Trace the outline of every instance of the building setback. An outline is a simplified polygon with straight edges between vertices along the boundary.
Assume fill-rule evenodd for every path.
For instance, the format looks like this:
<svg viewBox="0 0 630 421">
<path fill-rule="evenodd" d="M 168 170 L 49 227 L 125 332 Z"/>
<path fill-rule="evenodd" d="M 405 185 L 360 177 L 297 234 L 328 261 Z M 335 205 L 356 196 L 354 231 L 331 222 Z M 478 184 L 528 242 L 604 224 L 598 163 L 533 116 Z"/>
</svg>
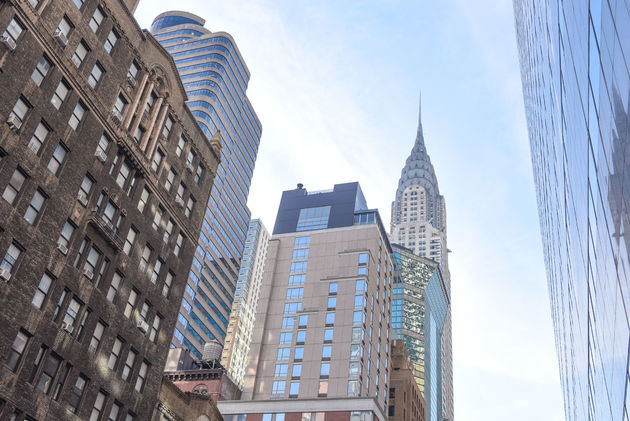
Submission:
<svg viewBox="0 0 630 421">
<path fill-rule="evenodd" d="M 186 95 L 172 60 L 152 36 L 140 29 L 131 14 L 137 2 L 82 0 L 0 1 L 0 196 L 0 407 L 0 419 L 24 420 L 151 420 L 162 380 L 162 373 L 198 237 L 220 155 L 219 139 L 208 140 L 185 104 Z M 192 162 L 185 162 L 189 153 L 195 154 Z M 179 138 L 187 139 L 180 151 Z"/>
<path fill-rule="evenodd" d="M 628 301 L 630 286 L 628 271 L 630 267 L 630 238 L 626 232 L 630 222 L 628 206 L 630 202 L 629 153 L 630 41 L 627 29 L 630 25 L 630 2 L 626 0 L 603 2 L 541 2 L 526 0 L 514 0 L 514 8 L 523 88 L 543 245 L 566 418 L 570 420 L 620 421 L 628 419 L 630 389 L 628 366 L 630 335 Z"/>
<path fill-rule="evenodd" d="M 188 104 L 199 125 L 209 138 L 220 132 L 224 143 L 214 188 L 206 207 L 204 222 L 180 314 L 173 341 L 174 346 L 186 346 L 200 359 L 204 344 L 215 339 L 223 344 L 225 339 L 250 217 L 250 212 L 246 205 L 262 130 L 260 123 L 246 95 L 249 72 L 233 38 L 225 32 L 211 32 L 203 27 L 205 20 L 187 12 L 166 12 L 157 16 L 150 30 L 174 59 L 189 98 Z"/>
<path fill-rule="evenodd" d="M 253 420 L 385 420 L 388 397 L 392 267 L 389 242 L 377 211 L 368 208 L 358 183 L 335 184 L 333 191 L 309 192 L 299 184 L 297 189 L 283 192 L 267 256 L 242 396 L 240 401 L 219 401 L 219 409 L 227 420 L 235 420 L 243 414 Z"/>
<path fill-rule="evenodd" d="M 230 376 L 237 385 L 242 388 L 244 379 L 253 331 L 256 311 L 259 299 L 262 280 L 270 235 L 260 219 L 255 219 L 250 222 L 235 294 L 235 300 L 232 307 L 221 363 L 227 370 Z"/>
<path fill-rule="evenodd" d="M 443 413 L 439 416 L 449 421 L 454 419 L 453 377 L 452 368 L 452 341 L 450 303 L 450 273 L 448 267 L 448 259 L 445 200 L 439 191 L 436 175 L 425 146 L 422 123 L 420 113 L 417 133 L 413 148 L 403 168 L 394 200 L 392 204 L 391 241 L 406 248 L 418 256 L 429 258 L 440 264 L 448 304 L 442 339 L 443 343 L 440 348 L 442 353 L 440 370 L 442 377 L 442 390 L 440 394 L 443 400 Z M 424 345 L 418 338 L 425 333 L 418 323 L 415 327 L 407 328 L 405 332 L 397 331 L 398 338 L 404 338 L 411 358 L 418 371 L 423 363 L 419 359 L 423 354 Z M 407 296 L 399 297 L 407 308 L 414 305 L 414 299 L 407 302 Z M 423 276 L 409 273 L 411 279 Z"/>
</svg>

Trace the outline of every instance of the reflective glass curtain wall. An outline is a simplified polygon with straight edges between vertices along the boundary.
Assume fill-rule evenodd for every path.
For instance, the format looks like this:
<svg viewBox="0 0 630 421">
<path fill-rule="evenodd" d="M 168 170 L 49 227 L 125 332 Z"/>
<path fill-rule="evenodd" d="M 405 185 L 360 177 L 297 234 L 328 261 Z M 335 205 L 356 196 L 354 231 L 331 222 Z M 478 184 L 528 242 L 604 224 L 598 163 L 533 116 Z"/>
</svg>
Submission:
<svg viewBox="0 0 630 421">
<path fill-rule="evenodd" d="M 630 403 L 628 368 L 630 332 L 626 306 L 629 301 L 630 237 L 624 231 L 629 222 L 628 205 L 630 201 L 630 157 L 628 123 L 628 101 L 630 94 L 630 6 L 629 0 L 553 1 L 515 0 L 514 7 L 523 86 L 542 237 L 566 415 L 567 420 L 627 420 Z"/>
<path fill-rule="evenodd" d="M 220 132 L 223 149 L 211 196 L 206 206 L 206 213 L 200 238 L 173 341 L 173 345 L 183 344 L 200 358 L 204 343 L 212 339 L 224 342 L 251 212 L 246 205 L 261 134 L 261 125 L 246 95 L 249 72 L 231 36 L 223 32 L 213 33 L 203 27 L 205 20 L 186 12 L 168 12 L 160 15 L 154 20 L 151 30 L 152 34 L 173 57 L 188 96 L 188 106 L 209 139 Z M 171 141 L 185 142 L 185 138 Z"/>
</svg>

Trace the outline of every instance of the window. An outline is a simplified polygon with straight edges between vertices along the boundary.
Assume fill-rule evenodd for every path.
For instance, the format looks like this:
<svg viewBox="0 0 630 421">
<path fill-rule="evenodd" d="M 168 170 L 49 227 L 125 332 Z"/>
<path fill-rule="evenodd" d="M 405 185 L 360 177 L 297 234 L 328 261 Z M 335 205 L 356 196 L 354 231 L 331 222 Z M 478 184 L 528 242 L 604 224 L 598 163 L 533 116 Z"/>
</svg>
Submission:
<svg viewBox="0 0 630 421">
<path fill-rule="evenodd" d="M 26 101 L 26 100 L 22 98 L 18 98 L 10 114 L 10 117 L 17 118 L 20 124 L 24 121 L 26 115 L 31 107 Z"/>
<path fill-rule="evenodd" d="M 328 387 L 328 382 L 327 380 L 325 381 L 320 381 L 319 384 L 318 392 L 318 396 L 325 396 L 327 395 Z"/>
<path fill-rule="evenodd" d="M 40 190 L 36 190 L 32 198 L 31 202 L 30 202 L 24 215 L 25 220 L 30 224 L 33 225 L 36 221 L 40 213 L 44 203 L 46 199 L 46 197 Z"/>
<path fill-rule="evenodd" d="M 195 200 L 192 195 L 190 195 L 187 202 L 185 212 L 185 216 L 190 218 L 192 214 L 195 202 Z"/>
<path fill-rule="evenodd" d="M 296 249 L 301 248 L 305 248 L 309 247 L 311 238 L 310 236 L 307 236 L 303 237 L 296 237 L 294 243 L 294 248 Z"/>
<path fill-rule="evenodd" d="M 168 298 L 173 279 L 175 275 L 171 272 L 169 271 L 166 276 L 162 291 L 162 295 L 166 298 Z"/>
<path fill-rule="evenodd" d="M 33 153 L 38 154 L 40 150 L 42 145 L 50 131 L 44 124 L 43 122 L 40 122 L 35 131 L 28 144 L 28 147 Z"/>
<path fill-rule="evenodd" d="M 15 204 L 15 200 L 23 185 L 26 178 L 26 176 L 20 169 L 16 169 L 12 175 L 7 186 L 4 191 L 2 196 L 9 204 L 13 205 Z"/>
<path fill-rule="evenodd" d="M 52 65 L 49 59 L 44 55 L 39 60 L 31 76 L 32 80 L 34 81 L 37 86 L 40 86 L 43 80 L 48 73 Z"/>
<path fill-rule="evenodd" d="M 63 79 L 57 87 L 52 97 L 51 102 L 55 108 L 59 110 L 63 102 L 66 98 L 70 90 L 68 85 Z"/>
<path fill-rule="evenodd" d="M 122 277 L 118 272 L 114 272 L 106 298 L 112 303 L 118 291 Z"/>
<path fill-rule="evenodd" d="M 366 285 L 365 280 L 364 280 L 360 279 L 362 280 L 357 280 L 355 286 L 355 293 L 358 294 L 362 294 L 366 292 Z"/>
<path fill-rule="evenodd" d="M 100 391 L 99 392 L 95 400 L 93 408 L 90 415 L 89 421 L 96 421 L 100 420 L 101 414 L 105 405 L 106 398 L 106 394 L 104 392 Z"/>
<path fill-rule="evenodd" d="M 32 305 L 38 309 L 41 309 L 44 303 L 44 301 L 50 289 L 50 287 L 53 281 L 52 277 L 48 273 L 44 273 L 41 279 L 32 301 Z"/>
<path fill-rule="evenodd" d="M 179 256 L 180 251 L 183 246 L 184 240 L 185 239 L 183 235 L 180 233 L 178 233 L 176 243 L 173 252 L 175 256 Z"/>
<path fill-rule="evenodd" d="M 83 7 L 84 1 L 85 0 L 73 0 L 74 3 L 78 9 L 81 9 L 82 5 Z"/>
<path fill-rule="evenodd" d="M 306 272 L 307 268 L 307 261 L 296 261 L 298 262 L 293 262 L 291 263 L 290 272 L 293 273 L 302 273 Z"/>
<path fill-rule="evenodd" d="M 304 347 L 296 347 L 295 349 L 294 360 L 301 360 L 303 359 Z"/>
<path fill-rule="evenodd" d="M 359 396 L 360 390 L 360 384 L 359 380 L 349 380 L 348 383 L 348 396 Z"/>
<path fill-rule="evenodd" d="M 135 421 L 135 414 L 133 414 L 130 410 L 126 416 L 124 421 Z"/>
<path fill-rule="evenodd" d="M 130 255 L 136 237 L 138 233 L 138 232 L 134 227 L 130 227 L 129 231 L 125 240 L 125 244 L 124 245 L 123 250 L 125 254 Z"/>
<path fill-rule="evenodd" d="M 272 387 L 272 394 L 283 394 L 285 393 L 286 381 L 274 381 Z"/>
<path fill-rule="evenodd" d="M 140 393 L 143 391 L 144 386 L 149 366 L 147 362 L 143 361 L 140 367 L 140 368 L 136 382 L 135 386 L 135 390 Z"/>
<path fill-rule="evenodd" d="M 358 378 L 360 375 L 361 371 L 361 367 L 360 362 L 350 362 L 349 365 L 349 378 Z"/>
<path fill-rule="evenodd" d="M 45 394 L 49 393 L 52 381 L 56 375 L 59 367 L 61 363 L 61 358 L 51 352 L 49 353 L 43 366 L 43 369 L 36 387 L 38 390 Z"/>
<path fill-rule="evenodd" d="M 147 99 L 147 102 L 146 102 L 144 111 L 148 113 L 150 113 L 157 97 L 154 92 L 151 92 L 151 93 Z"/>
<path fill-rule="evenodd" d="M 122 405 L 116 402 L 112 405 L 108 419 L 108 421 L 117 421 Z"/>
<path fill-rule="evenodd" d="M 292 332 L 282 332 L 280 335 L 280 342 L 278 342 L 282 345 L 290 345 L 292 342 Z"/>
<path fill-rule="evenodd" d="M 71 412 L 76 414 L 78 412 L 85 389 L 87 384 L 89 380 L 81 373 L 77 378 L 77 379 L 73 388 L 72 388 L 70 397 L 68 401 L 67 408 Z"/>
<path fill-rule="evenodd" d="M 289 360 L 291 348 L 278 348 L 277 360 L 282 361 Z"/>
<path fill-rule="evenodd" d="M 303 294 L 304 288 L 290 288 L 287 290 L 286 299 L 289 300 L 303 299 Z"/>
<path fill-rule="evenodd" d="M 156 172 L 157 173 L 158 172 L 164 158 L 164 153 L 158 149 L 154 154 L 153 157 L 151 165 L 152 170 Z"/>
<path fill-rule="evenodd" d="M 100 63 L 96 62 L 88 78 L 88 84 L 93 88 L 95 88 L 99 81 L 100 81 L 101 77 L 104 72 L 104 69 Z"/>
<path fill-rule="evenodd" d="M 174 228 L 174 224 L 173 220 L 169 218 L 166 225 L 163 237 L 163 240 L 167 245 L 172 234 Z"/>
<path fill-rule="evenodd" d="M 322 362 L 324 363 L 321 363 L 320 372 L 320 377 L 326 377 L 330 375 L 330 363 L 326 362 Z"/>
<path fill-rule="evenodd" d="M 126 381 L 129 377 L 129 375 L 133 370 L 133 368 L 137 354 L 135 351 L 131 350 L 128 353 L 123 369 L 121 378 Z"/>
<path fill-rule="evenodd" d="M 63 163 L 68 151 L 60 142 L 57 146 L 51 158 L 48 163 L 48 169 L 56 176 Z"/>
<path fill-rule="evenodd" d="M 104 44 L 104 47 L 108 54 L 111 54 L 112 50 L 119 38 L 119 37 L 115 30 L 113 29 L 112 29 L 109 34 Z"/>
<path fill-rule="evenodd" d="M 135 307 L 136 302 L 138 294 L 136 290 L 132 289 L 130 292 L 124 312 L 124 316 L 128 318 L 130 318 L 132 314 Z"/>
<path fill-rule="evenodd" d="M 326 315 L 326 325 L 330 325 L 334 324 L 335 320 L 335 313 L 333 312 L 328 312 Z"/>
<path fill-rule="evenodd" d="M 92 311 L 89 308 L 84 312 L 78 327 L 77 334 L 77 340 L 81 341 L 83 336 L 84 331 L 88 318 Z"/>
<path fill-rule="evenodd" d="M 328 301 L 327 306 L 328 309 L 335 309 L 336 307 L 336 297 L 334 296 L 330 297 L 328 297 Z"/>
<path fill-rule="evenodd" d="M 158 278 L 161 270 L 161 268 L 164 263 L 159 257 L 156 261 L 151 274 L 151 283 L 156 284 Z"/>
<path fill-rule="evenodd" d="M 333 329 L 331 328 L 327 328 L 324 332 L 324 341 L 332 341 L 333 339 Z"/>
<path fill-rule="evenodd" d="M 352 344 L 351 346 L 351 350 L 350 357 L 352 360 L 360 359 L 361 358 L 363 349 L 361 345 L 356 344 Z"/>
<path fill-rule="evenodd" d="M 160 206 L 158 206 L 155 210 L 154 217 L 152 223 L 152 228 L 157 231 L 158 231 L 161 225 L 164 209 Z"/>
<path fill-rule="evenodd" d="M 302 231 L 326 228 L 328 227 L 328 220 L 331 206 L 321 206 L 323 207 L 304 208 L 300 210 L 296 231 Z"/>
<path fill-rule="evenodd" d="M 138 205 L 138 210 L 142 213 L 149 199 L 150 193 L 150 191 L 145 187 L 144 187 L 139 200 Z"/>
<path fill-rule="evenodd" d="M 133 60 L 128 71 L 127 76 L 128 77 L 132 77 L 130 78 L 136 79 L 138 74 L 139 68 L 138 64 L 134 61 Z"/>
<path fill-rule="evenodd" d="M 183 198 L 185 193 L 186 187 L 183 183 L 180 183 L 178 187 L 177 193 L 176 196 L 176 201 L 181 201 L 182 205 L 180 206 L 183 206 Z"/>
<path fill-rule="evenodd" d="M 84 271 L 88 271 L 91 272 L 91 277 L 89 273 L 87 276 L 90 280 L 97 271 L 96 269 L 98 266 L 99 261 L 102 255 L 100 251 L 93 246 L 91 246 L 86 259 L 83 267 Z"/>
<path fill-rule="evenodd" d="M 157 343 L 159 329 L 162 319 L 163 318 L 159 315 L 157 313 L 154 317 L 149 336 L 149 340 L 155 343 Z"/>
<path fill-rule="evenodd" d="M 201 164 L 199 164 L 196 171 L 194 181 L 198 184 L 203 176 L 204 168 L 205 167 Z"/>
<path fill-rule="evenodd" d="M 369 254 L 367 253 L 360 253 L 359 256 L 358 261 L 359 265 L 367 265 L 369 261 Z"/>
<path fill-rule="evenodd" d="M 99 347 L 103 332 L 104 332 L 106 326 L 100 321 L 99 321 L 96 326 L 94 330 L 93 335 L 90 342 L 89 349 L 90 352 L 95 353 Z"/>
<path fill-rule="evenodd" d="M 108 361 L 108 368 L 111 370 L 115 370 L 121 353 L 123 342 L 120 338 L 117 337 L 113 345 Z"/>
<path fill-rule="evenodd" d="M 170 136 L 171 131 L 174 123 L 172 117 L 168 116 L 164 124 L 162 131 L 162 135 L 167 141 Z"/>
<path fill-rule="evenodd" d="M 300 315 L 298 321 L 298 327 L 302 328 L 307 326 L 308 316 L 309 315 Z"/>
<path fill-rule="evenodd" d="M 335 282 L 333 282 L 329 284 L 329 293 L 330 295 L 337 294 L 338 290 L 338 284 Z"/>
<path fill-rule="evenodd" d="M 151 248 L 147 245 L 146 244 L 142 254 L 141 259 L 139 266 L 140 271 L 146 273 L 150 266 L 149 265 L 149 261 L 151 253 Z"/>
<path fill-rule="evenodd" d="M 57 377 L 57 381 L 52 395 L 52 399 L 57 400 L 59 399 L 64 384 L 67 378 L 72 366 L 68 363 L 66 363 L 62 373 L 58 376 Z"/>
<path fill-rule="evenodd" d="M 20 21 L 13 17 L 11 20 L 5 31 L 3 32 L 3 36 L 8 38 L 16 42 L 20 35 L 24 30 L 24 28 Z"/>
<path fill-rule="evenodd" d="M 82 303 L 78 301 L 74 296 L 70 302 L 67 309 L 63 319 L 64 324 L 69 327 L 74 327 L 78 313 L 79 313 L 82 306 Z"/>
<path fill-rule="evenodd" d="M 332 350 L 332 345 L 324 345 L 322 349 L 322 358 L 331 358 Z"/>
<path fill-rule="evenodd" d="M 123 114 L 127 105 L 128 105 L 128 102 L 125 97 L 121 94 L 119 94 L 116 100 L 113 108 L 113 112 L 119 120 L 122 120 Z M 142 135 L 138 136 L 137 137 L 135 133 L 134 135 L 134 139 L 138 142 Z M 136 131 L 137 134 L 140 129 L 142 128 L 138 127 Z"/>
<path fill-rule="evenodd" d="M 19 364 L 24 353 L 26 347 L 29 340 L 29 335 L 23 331 L 19 331 L 12 345 L 8 355 L 6 359 L 5 364 L 11 371 L 16 372 Z"/>
<path fill-rule="evenodd" d="M 300 302 L 294 302 L 292 303 L 286 303 L 284 307 L 284 314 L 294 314 L 301 310 L 302 308 L 302 303 Z"/>
<path fill-rule="evenodd" d="M 8 248 L 4 258 L 0 265 L 0 269 L 4 269 L 12 273 L 22 251 L 16 243 L 11 243 Z"/>
<path fill-rule="evenodd" d="M 293 251 L 293 254 L 292 259 L 295 260 L 303 260 L 308 258 L 309 253 L 309 249 L 307 248 L 305 249 L 297 249 Z"/>
<path fill-rule="evenodd" d="M 177 175 L 173 169 L 171 168 L 168 173 L 167 177 L 165 181 L 165 187 L 167 191 L 171 191 L 172 186 Z"/>
<path fill-rule="evenodd" d="M 83 62 L 87 54 L 89 49 L 88 48 L 84 41 L 82 40 L 77 46 L 77 47 L 72 57 L 72 60 L 76 67 L 79 68 Z"/>
<path fill-rule="evenodd" d="M 186 145 L 187 140 L 182 136 L 180 136 L 176 150 L 176 155 L 179 157 L 181 157 Z"/>
<path fill-rule="evenodd" d="M 130 175 L 131 171 L 130 165 L 128 164 L 126 160 L 121 163 L 119 170 L 119 171 L 116 177 L 116 182 L 119 187 L 124 188 Z"/>
<path fill-rule="evenodd" d="M 354 308 L 357 309 L 363 309 L 365 305 L 365 299 L 364 295 L 356 295 L 355 297 L 354 304 Z M 395 302 L 401 300 L 394 300 Z"/>
<path fill-rule="evenodd" d="M 291 329 L 294 327 L 295 319 L 294 317 L 284 317 L 282 323 L 282 329 Z"/>
<path fill-rule="evenodd" d="M 294 364 L 292 368 L 292 377 L 295 378 L 299 378 L 301 375 L 302 364 Z"/>
<path fill-rule="evenodd" d="M 306 331 L 304 330 L 299 330 L 297 331 L 296 342 L 298 344 L 304 344 L 306 336 Z"/>
<path fill-rule="evenodd" d="M 86 109 L 84 105 L 80 102 L 78 102 L 75 107 L 71 116 L 68 123 L 72 129 L 76 130 L 84 115 L 86 111 Z"/>
<path fill-rule="evenodd" d="M 97 152 L 99 152 L 105 155 L 106 157 L 110 144 L 111 144 L 111 140 L 104 132 L 101 137 L 97 146 Z"/>
<path fill-rule="evenodd" d="M 134 140 L 138 143 L 139 143 L 143 136 L 145 132 L 145 130 L 142 126 L 138 126 L 135 131 L 133 137 Z"/>
<path fill-rule="evenodd" d="M 58 31 L 66 37 L 66 41 L 68 37 L 70 32 L 73 28 L 74 27 L 73 25 L 65 15 L 61 20 L 57 28 Z M 63 46 L 65 47 L 65 43 Z"/>
<path fill-rule="evenodd" d="M 94 182 L 89 175 L 86 175 L 83 180 L 78 193 L 78 199 L 80 203 L 84 206 L 86 206 L 88 202 L 88 198 L 92 189 Z"/>
<path fill-rule="evenodd" d="M 274 377 L 286 377 L 288 373 L 288 364 L 276 364 L 275 366 L 275 370 Z"/>
<path fill-rule="evenodd" d="M 363 322 L 363 311 L 355 311 L 353 314 L 353 324 L 356 325 L 361 325 Z"/>
<path fill-rule="evenodd" d="M 95 34 L 98 30 L 104 18 L 104 14 L 101 8 L 97 7 L 93 15 L 90 20 L 89 25 L 89 26 Z"/>
</svg>

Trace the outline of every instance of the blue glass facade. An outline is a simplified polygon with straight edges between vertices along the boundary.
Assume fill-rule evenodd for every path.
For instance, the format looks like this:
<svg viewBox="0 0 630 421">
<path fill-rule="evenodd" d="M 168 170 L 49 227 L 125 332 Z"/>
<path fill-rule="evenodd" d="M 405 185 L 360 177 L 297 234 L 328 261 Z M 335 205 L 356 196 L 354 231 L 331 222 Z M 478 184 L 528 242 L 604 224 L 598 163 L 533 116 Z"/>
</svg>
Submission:
<svg viewBox="0 0 630 421">
<path fill-rule="evenodd" d="M 234 42 L 229 35 L 224 33 L 214 34 L 203 27 L 204 20 L 194 15 L 183 12 L 168 12 L 160 15 L 154 20 L 151 31 L 155 37 L 173 57 L 189 99 L 187 104 L 203 131 L 210 138 L 220 131 L 223 149 L 212 192 L 208 203 L 196 253 L 189 276 L 189 282 L 181 312 L 188 322 L 180 326 L 173 341 L 176 345 L 183 344 L 200 358 L 204 342 L 215 339 L 223 343 L 225 337 L 251 212 L 246 205 L 261 135 L 261 126 L 246 95 L 249 74 Z"/>
<path fill-rule="evenodd" d="M 628 210 L 630 202 L 629 152 L 630 36 L 630 2 L 626 0 L 578 0 L 570 2 L 552 1 L 515 0 L 514 5 L 523 87 L 543 244 L 562 387 L 567 420 L 629 420 L 630 397 L 628 368 L 630 335 L 629 321 L 630 284 L 628 274 L 630 267 L 630 239 L 624 231 L 630 220 Z"/>
</svg>

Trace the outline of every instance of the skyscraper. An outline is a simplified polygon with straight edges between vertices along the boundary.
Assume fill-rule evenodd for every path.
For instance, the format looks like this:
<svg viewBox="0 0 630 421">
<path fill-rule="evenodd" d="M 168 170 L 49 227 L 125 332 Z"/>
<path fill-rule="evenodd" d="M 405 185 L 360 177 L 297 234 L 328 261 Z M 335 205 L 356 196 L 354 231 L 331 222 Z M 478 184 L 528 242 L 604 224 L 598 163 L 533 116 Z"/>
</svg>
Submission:
<svg viewBox="0 0 630 421">
<path fill-rule="evenodd" d="M 162 381 L 162 373 L 205 211 L 195 201 L 206 203 L 216 173 L 221 146 L 204 135 L 185 104 L 186 96 L 172 59 L 148 33 L 141 30 L 129 11 L 138 1 L 55 0 L 43 1 L 0 1 L 0 284 L 0 420 L 151 420 Z M 172 200 L 174 186 L 181 182 L 187 187 L 178 194 L 185 207 Z M 186 149 L 178 153 L 176 147 L 179 136 L 187 138 Z M 195 158 L 188 163 L 183 157 L 191 152 Z"/>
<path fill-rule="evenodd" d="M 630 338 L 628 300 L 630 296 L 628 227 L 629 179 L 628 143 L 630 139 L 628 114 L 630 87 L 630 38 L 628 34 L 630 2 L 626 0 L 602 2 L 580 0 L 572 2 L 539 2 L 531 0 L 515 0 L 514 6 L 523 88 L 543 245 L 566 416 L 567 420 L 619 421 L 628 419 L 630 389 L 628 379 L 628 345 Z"/>
<path fill-rule="evenodd" d="M 219 401 L 219 407 L 226 420 L 237 420 L 243 414 L 252 419 L 272 420 L 297 419 L 312 421 L 342 419 L 356 421 L 384 420 L 388 400 L 392 265 L 390 244 L 377 210 L 368 208 L 358 183 L 336 184 L 333 190 L 308 192 L 301 186 L 283 193 L 267 257 L 241 401 Z"/>
<path fill-rule="evenodd" d="M 395 198 L 392 204 L 391 242 L 404 246 L 418 256 L 426 257 L 440 263 L 446 287 L 447 302 L 450 302 L 450 274 L 448 268 L 448 257 L 446 223 L 446 214 L 444 197 L 440 195 L 436 176 L 425 146 L 420 112 L 417 134 L 414 145 L 401 174 Z M 443 418 L 449 420 L 454 420 L 453 398 L 451 312 L 448 306 L 442 337 L 442 378 Z M 422 355 L 417 351 L 409 349 L 410 355 Z"/>
<path fill-rule="evenodd" d="M 221 363 L 225 368 L 235 383 L 242 388 L 253 331 L 256 311 L 259 299 L 262 280 L 270 235 L 260 219 L 252 219 L 249 225 L 234 301 L 227 331 Z"/>
<path fill-rule="evenodd" d="M 224 342 L 251 212 L 246 205 L 261 134 L 261 125 L 246 95 L 249 73 L 232 37 L 224 32 L 212 32 L 203 27 L 205 20 L 187 12 L 167 12 L 159 15 L 152 24 L 151 32 L 173 57 L 189 99 L 187 103 L 201 128 L 210 138 L 220 131 L 224 146 L 214 188 L 207 204 L 203 227 L 175 333 L 174 345 L 185 345 L 200 359 L 204 343 L 214 339 Z M 185 145 L 185 140 L 179 139 L 179 145 Z"/>
</svg>

